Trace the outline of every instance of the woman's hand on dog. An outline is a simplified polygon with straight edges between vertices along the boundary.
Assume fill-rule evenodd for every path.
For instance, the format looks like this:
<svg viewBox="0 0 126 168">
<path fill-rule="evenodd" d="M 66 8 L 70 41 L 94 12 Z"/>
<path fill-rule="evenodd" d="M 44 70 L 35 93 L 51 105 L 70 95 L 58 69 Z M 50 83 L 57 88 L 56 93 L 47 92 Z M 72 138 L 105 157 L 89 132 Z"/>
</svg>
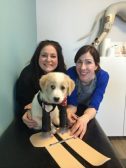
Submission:
<svg viewBox="0 0 126 168">
<path fill-rule="evenodd" d="M 32 118 L 30 110 L 28 109 L 24 114 L 22 117 L 23 122 L 28 126 L 26 127 L 33 128 L 37 126 L 37 124 Z"/>
</svg>

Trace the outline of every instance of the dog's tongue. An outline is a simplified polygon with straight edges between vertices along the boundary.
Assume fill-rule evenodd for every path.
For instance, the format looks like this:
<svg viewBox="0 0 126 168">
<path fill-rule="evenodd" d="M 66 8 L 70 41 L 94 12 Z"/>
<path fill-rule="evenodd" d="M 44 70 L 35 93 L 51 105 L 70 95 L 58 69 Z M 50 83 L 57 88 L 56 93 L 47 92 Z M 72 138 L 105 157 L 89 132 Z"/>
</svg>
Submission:
<svg viewBox="0 0 126 168">
<path fill-rule="evenodd" d="M 62 106 L 67 106 L 67 96 L 61 103 Z"/>
</svg>

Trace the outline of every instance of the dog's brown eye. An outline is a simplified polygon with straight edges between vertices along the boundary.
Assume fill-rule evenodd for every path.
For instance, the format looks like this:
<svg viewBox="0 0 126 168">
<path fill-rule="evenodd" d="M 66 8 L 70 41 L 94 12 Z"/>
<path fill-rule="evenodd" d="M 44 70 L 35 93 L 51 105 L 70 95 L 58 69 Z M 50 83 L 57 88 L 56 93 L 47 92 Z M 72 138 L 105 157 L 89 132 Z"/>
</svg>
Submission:
<svg viewBox="0 0 126 168">
<path fill-rule="evenodd" d="M 61 90 L 64 90 L 66 88 L 63 86 L 61 86 Z"/>
<path fill-rule="evenodd" d="M 53 85 L 51 85 L 51 89 L 53 89 L 54 91 L 55 87 L 54 85 Z"/>
</svg>

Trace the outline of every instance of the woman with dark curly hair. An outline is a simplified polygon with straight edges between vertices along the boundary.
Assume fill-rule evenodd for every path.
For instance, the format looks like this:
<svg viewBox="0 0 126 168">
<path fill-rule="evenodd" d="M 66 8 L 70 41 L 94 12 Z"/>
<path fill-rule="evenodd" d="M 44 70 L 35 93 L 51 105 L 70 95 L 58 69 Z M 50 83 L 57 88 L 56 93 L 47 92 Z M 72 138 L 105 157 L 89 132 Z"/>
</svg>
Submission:
<svg viewBox="0 0 126 168">
<path fill-rule="evenodd" d="M 39 91 L 40 87 L 39 86 L 39 80 L 41 76 L 49 72 L 55 71 L 59 72 L 63 72 L 66 73 L 66 67 L 64 62 L 64 58 L 62 52 L 62 48 L 59 43 L 55 41 L 45 40 L 46 41 L 41 41 L 37 47 L 30 62 L 22 71 L 17 82 L 16 93 L 16 97 L 18 104 L 19 104 L 21 113 L 19 114 L 20 118 L 21 116 L 23 121 L 29 128 L 33 128 L 36 124 L 36 122 L 32 120 L 30 112 L 31 107 L 31 103 L 35 94 Z"/>
</svg>

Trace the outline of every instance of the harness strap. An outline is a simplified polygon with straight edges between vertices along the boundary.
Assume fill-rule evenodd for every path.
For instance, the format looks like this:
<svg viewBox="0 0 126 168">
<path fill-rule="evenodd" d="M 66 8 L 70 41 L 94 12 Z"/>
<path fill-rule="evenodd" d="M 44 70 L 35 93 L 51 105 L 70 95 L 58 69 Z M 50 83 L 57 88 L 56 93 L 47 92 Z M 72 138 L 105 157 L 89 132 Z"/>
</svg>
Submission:
<svg viewBox="0 0 126 168">
<path fill-rule="evenodd" d="M 40 95 L 40 91 L 37 96 L 38 101 L 40 105 L 42 108 L 43 113 L 42 120 L 42 124 L 43 122 L 42 127 L 42 132 L 47 132 L 51 130 L 50 112 L 52 112 L 56 107 L 57 106 L 59 110 L 60 126 L 60 127 L 65 128 L 67 125 L 67 118 L 66 109 L 67 99 L 65 98 L 62 103 L 57 105 L 58 104 L 53 104 L 46 102 L 42 100 L 41 101 Z M 51 105 L 52 107 L 53 108 L 49 111 L 46 111 L 46 105 Z"/>
<path fill-rule="evenodd" d="M 48 110 L 49 113 L 53 111 L 57 105 L 56 104 L 52 104 L 44 101 L 40 99 L 40 91 L 37 96 L 38 101 L 43 110 L 46 111 L 45 106 L 47 105 L 51 105 L 52 107 L 52 108 L 49 112 Z"/>
</svg>

